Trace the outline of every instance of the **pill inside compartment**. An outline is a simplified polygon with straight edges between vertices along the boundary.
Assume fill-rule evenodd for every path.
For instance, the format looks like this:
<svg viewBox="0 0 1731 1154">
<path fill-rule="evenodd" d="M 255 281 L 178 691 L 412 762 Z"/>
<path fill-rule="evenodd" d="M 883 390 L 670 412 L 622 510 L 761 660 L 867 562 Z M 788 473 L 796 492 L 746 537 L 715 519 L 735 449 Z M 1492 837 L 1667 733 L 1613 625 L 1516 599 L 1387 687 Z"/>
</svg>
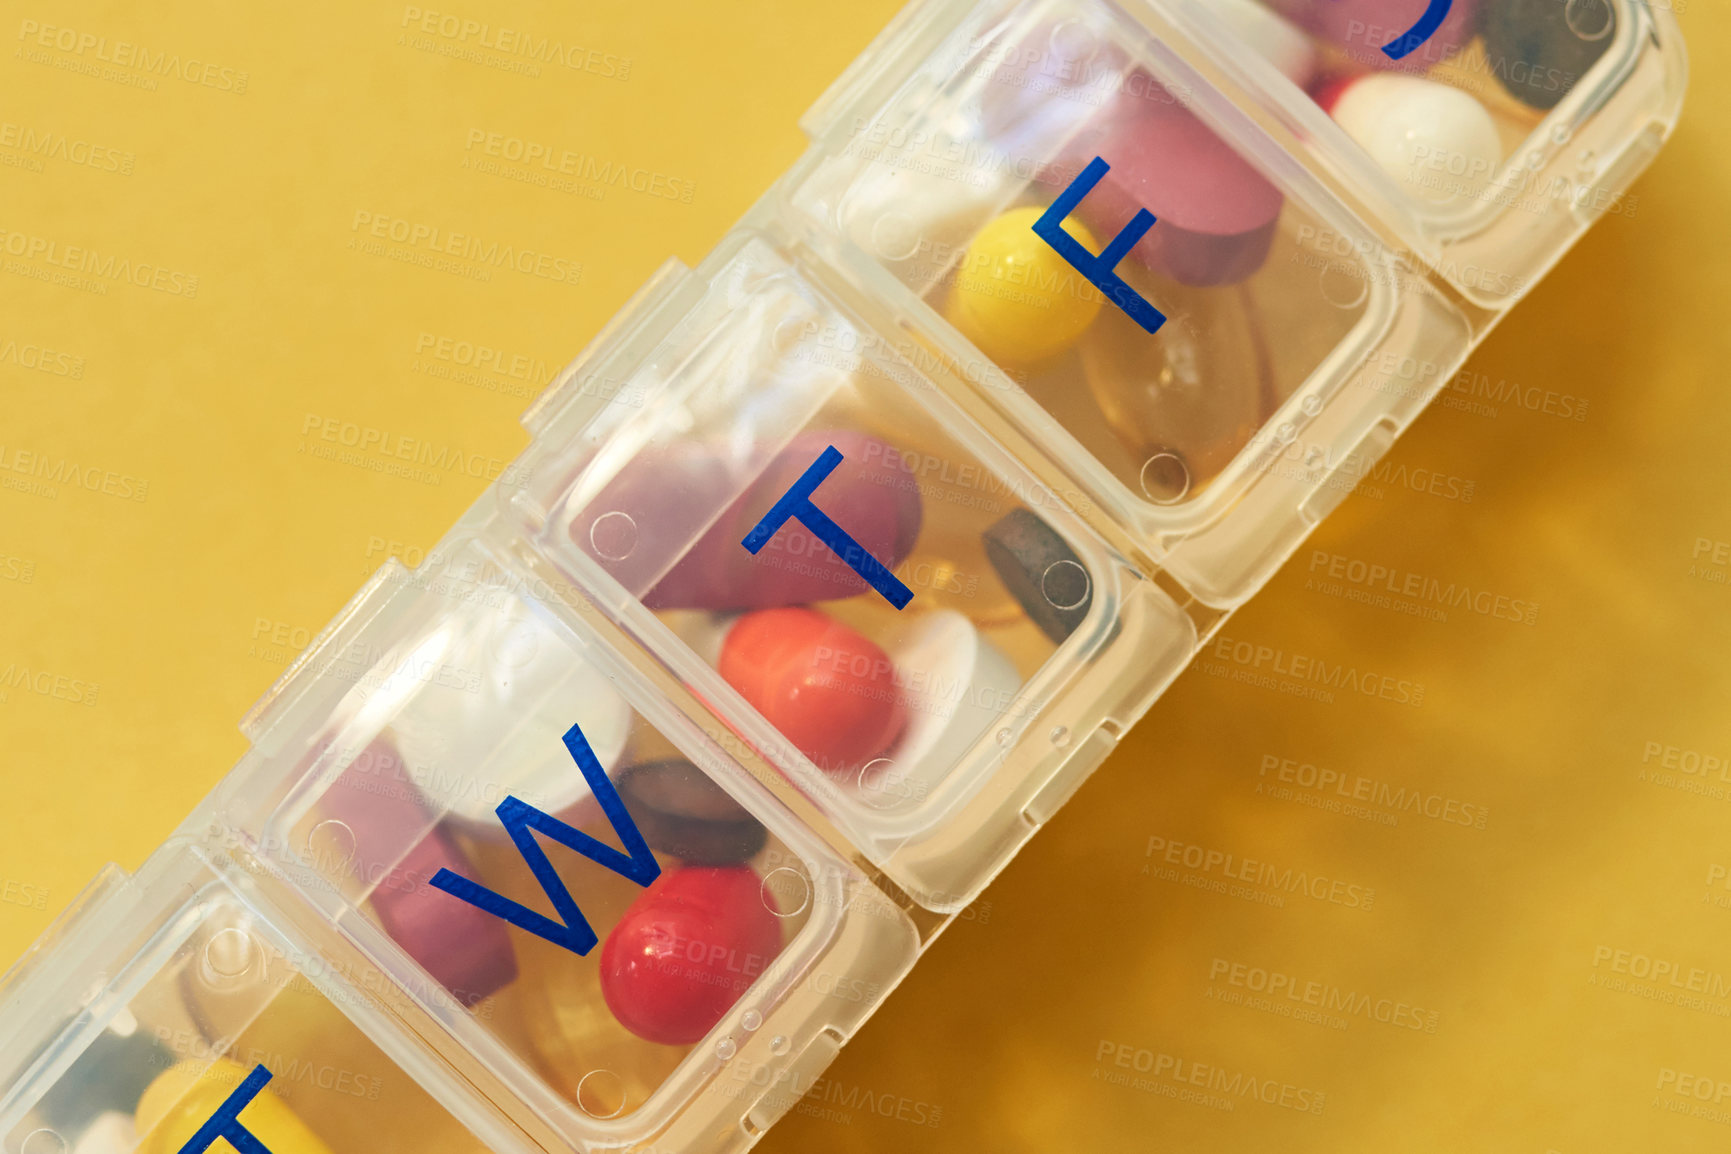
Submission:
<svg viewBox="0 0 1731 1154">
<path fill-rule="evenodd" d="M 1429 5 L 1396 0 L 1213 0 L 1209 8 L 1240 41 L 1235 49 L 1261 54 L 1320 105 L 1389 179 L 1400 195 L 1432 220 L 1465 226 L 1469 220 L 1513 208 L 1540 215 L 1553 210 L 1555 174 L 1538 175 L 1550 150 L 1569 141 L 1571 129 L 1541 130 L 1549 117 L 1578 89 L 1601 94 L 1614 87 L 1628 62 L 1619 63 L 1618 32 L 1637 24 L 1623 0 L 1454 0 L 1439 23 L 1427 20 Z"/>
<path fill-rule="evenodd" d="M 477 1154 L 490 1148 L 458 1117 L 460 1097 L 449 1088 L 425 1085 L 382 1051 L 356 1021 L 371 1011 L 361 987 L 279 933 L 271 921 L 222 885 L 206 885 L 165 922 L 147 972 L 103 973 L 127 994 L 102 1000 L 66 1022 L 37 1052 L 59 1070 L 7 1129 L 5 1149 L 29 1154 L 176 1154 L 260 1066 L 270 1077 L 236 1117 L 275 1154 L 411 1154 Z"/>
<path fill-rule="evenodd" d="M 1024 3 L 955 33 L 938 57 L 948 67 L 904 86 L 858 133 L 860 138 L 795 192 L 795 204 L 829 222 L 918 295 L 1038 406 L 1022 418 L 1042 440 L 1073 438 L 1093 461 L 1082 474 L 1112 484 L 1151 524 L 1180 525 L 1219 509 L 1283 426 L 1288 437 L 1322 410 L 1339 370 L 1369 345 L 1386 316 L 1396 276 L 1371 262 L 1376 246 L 1268 173 L 1244 135 L 1174 71 L 1152 41 L 1112 5 Z M 1119 237 L 1126 246 L 1105 280 L 1084 271 Z M 1067 257 L 1050 238 L 1059 220 L 1077 248 Z M 1053 204 L 1075 189 L 1085 190 L 1067 211 Z"/>
<path fill-rule="evenodd" d="M 674 639 L 744 702 L 723 709 L 740 731 L 866 844 L 887 845 L 927 827 L 968 797 L 1021 738 L 1038 710 L 1038 692 L 1064 680 L 1066 661 L 1110 632 L 1116 595 L 1097 548 L 1074 528 L 1067 495 L 1053 492 L 981 435 L 912 363 L 915 354 L 847 314 L 764 239 L 747 239 L 713 279 L 713 289 L 640 371 L 653 404 L 628 419 L 576 477 L 548 520 L 548 534 L 583 552 L 668 627 Z M 779 515 L 804 479 L 811 506 L 848 537 L 838 542 L 810 516 Z M 888 579 L 873 585 L 868 563 L 880 565 Z M 746 539 L 770 522 L 754 553 Z"/>
<path fill-rule="evenodd" d="M 701 1076 L 774 1022 L 778 999 L 821 941 L 832 935 L 845 904 L 839 872 L 812 869 L 809 841 L 748 807 L 715 780 L 722 754 L 651 719 L 660 706 L 626 685 L 619 669 L 525 592 L 530 584 L 462 551 L 427 562 L 435 572 L 418 576 L 444 604 L 425 627 L 388 646 L 352 645 L 364 690 L 343 703 L 304 759 L 299 799 L 281 812 L 268 839 L 305 889 L 411 993 L 485 1042 L 486 1055 L 541 1108 L 569 1110 L 576 1126 L 636 1125 L 646 1107 L 669 1115 Z"/>
</svg>

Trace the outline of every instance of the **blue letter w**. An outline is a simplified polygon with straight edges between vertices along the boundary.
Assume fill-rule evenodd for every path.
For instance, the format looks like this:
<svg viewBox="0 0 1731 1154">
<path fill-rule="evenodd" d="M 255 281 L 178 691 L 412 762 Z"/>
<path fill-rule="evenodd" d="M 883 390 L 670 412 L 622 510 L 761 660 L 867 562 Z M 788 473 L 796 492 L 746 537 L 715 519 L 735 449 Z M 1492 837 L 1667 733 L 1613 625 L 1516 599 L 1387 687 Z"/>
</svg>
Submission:
<svg viewBox="0 0 1731 1154">
<path fill-rule="evenodd" d="M 660 875 L 660 868 L 578 725 L 574 724 L 562 739 L 627 852 L 619 851 L 510 795 L 495 811 L 560 918 L 558 922 L 445 869 L 438 870 L 430 885 L 582 957 L 599 941 L 531 831 L 539 832 L 583 856 L 645 887 Z"/>
</svg>

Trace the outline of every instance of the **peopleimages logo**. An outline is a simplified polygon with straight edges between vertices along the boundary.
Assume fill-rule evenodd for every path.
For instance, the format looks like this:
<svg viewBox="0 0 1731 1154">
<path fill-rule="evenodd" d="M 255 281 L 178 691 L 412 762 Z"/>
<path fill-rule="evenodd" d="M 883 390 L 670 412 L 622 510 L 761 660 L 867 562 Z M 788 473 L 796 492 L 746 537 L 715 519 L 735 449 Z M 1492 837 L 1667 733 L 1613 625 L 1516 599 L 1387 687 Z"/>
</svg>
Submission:
<svg viewBox="0 0 1731 1154">
<path fill-rule="evenodd" d="M 41 481 L 48 488 L 63 485 L 100 493 L 121 500 L 144 501 L 148 495 L 149 481 L 97 465 L 84 465 L 70 458 L 56 457 L 43 452 L 12 447 L 0 443 L 0 473 L 11 473 Z M 59 491 L 55 490 L 43 495 L 54 496 Z"/>
<path fill-rule="evenodd" d="M 543 359 L 520 353 L 509 353 L 485 344 L 457 338 L 445 337 L 422 331 L 416 340 L 415 349 L 417 354 L 427 353 L 435 359 L 506 375 L 516 379 L 546 383 L 553 374 Z"/>
<path fill-rule="evenodd" d="M 199 276 L 148 262 L 135 262 L 131 258 L 85 246 L 66 244 L 55 238 L 0 228 L 0 252 L 27 262 L 38 262 L 76 274 L 84 274 L 96 279 L 78 286 L 106 294 L 106 282 L 118 282 L 189 299 L 198 296 Z M 29 264 L 7 269 L 28 274 Z"/>
<path fill-rule="evenodd" d="M 504 477 L 508 485 L 527 481 L 530 467 L 475 451 L 336 418 L 308 412 L 303 416 L 301 452 L 307 452 L 310 444 L 315 456 L 329 456 L 318 452 L 318 441 L 353 449 L 359 460 L 376 471 L 390 471 L 381 467 L 399 461 L 489 481 Z M 441 474 L 430 472 L 436 483 Z"/>
<path fill-rule="evenodd" d="M 56 350 L 38 343 L 22 343 L 10 338 L 0 338 L 0 365 L 9 364 L 47 374 L 76 380 L 84 377 L 85 359 L 81 356 L 69 352 Z"/>
<path fill-rule="evenodd" d="M 1211 961 L 1208 981 L 1223 986 L 1322 1010 L 1347 1017 L 1355 1016 L 1398 1028 L 1434 1034 L 1437 1030 L 1440 1016 L 1438 1011 L 1421 1007 L 1401 998 L 1381 996 L 1345 988 L 1325 982 L 1215 956 Z M 1230 999 L 1215 993 L 1209 996 L 1225 1001 Z"/>
<path fill-rule="evenodd" d="M 695 182 L 661 172 L 610 160 L 598 160 L 595 156 L 546 142 L 475 128 L 468 131 L 465 152 L 480 151 L 483 156 L 522 164 L 531 170 L 538 168 L 545 174 L 563 176 L 598 187 L 616 186 L 656 198 L 691 204 L 695 190 Z"/>
<path fill-rule="evenodd" d="M 76 677 L 37 668 L 11 661 L 0 670 L 0 689 L 15 689 L 76 704 L 95 706 L 100 685 Z"/>
<path fill-rule="evenodd" d="M 1313 588 L 1319 577 L 1357 587 L 1377 598 L 1369 602 L 1382 607 L 1402 608 L 1405 603 L 1380 596 L 1385 593 L 1397 598 L 1409 598 L 1422 614 L 1438 620 L 1437 615 L 1423 613 L 1424 603 L 1443 608 L 1463 608 L 1479 616 L 1531 626 L 1537 623 L 1538 607 L 1535 602 L 1452 581 L 1445 584 L 1441 579 L 1392 566 L 1313 549 L 1307 572 L 1306 588 Z M 1319 587 L 1325 592 L 1332 591 L 1325 581 Z M 1364 599 L 1348 595 L 1349 600 Z"/>
<path fill-rule="evenodd" d="M 208 1059 L 226 1057 L 244 1066 L 266 1064 L 279 1079 L 272 1086 L 272 1092 L 287 1098 L 292 1083 L 327 1091 L 340 1095 L 372 1100 L 379 1099 L 384 1083 L 380 1078 L 326 1063 L 316 1063 L 313 1059 L 291 1057 L 281 1052 L 270 1052 L 256 1046 L 241 1051 L 237 1039 L 225 1037 L 210 1041 L 197 1031 L 156 1026 L 156 1037 L 170 1053 L 161 1055 L 158 1060 L 161 1065 L 171 1064 L 175 1056 Z"/>
<path fill-rule="evenodd" d="M 1335 689 L 1407 705 L 1422 706 L 1425 692 L 1424 685 L 1395 677 L 1342 664 L 1333 664 L 1315 655 L 1291 654 L 1280 648 L 1233 639 L 1222 635 L 1205 652 L 1221 662 L 1229 662 L 1253 680 L 1266 668 L 1271 678 L 1289 678 L 1291 684 L 1304 687 L 1310 682 L 1324 691 Z"/>
<path fill-rule="evenodd" d="M 0 887 L 0 902 L 40 911 L 45 910 L 49 895 L 48 889 L 42 886 L 25 883 L 12 879 L 6 879 Z"/>
<path fill-rule="evenodd" d="M 447 42 L 445 47 L 470 51 L 484 49 L 505 58 L 520 57 L 519 63 L 557 64 L 567 69 L 619 81 L 629 80 L 633 58 L 616 55 L 526 30 L 500 26 L 451 13 L 406 5 L 400 27 Z M 427 46 L 437 46 L 437 41 L 427 40 Z M 457 56 L 462 52 L 443 53 Z"/>
<path fill-rule="evenodd" d="M 1258 779 L 1274 771 L 1276 781 L 1354 801 L 1363 802 L 1397 812 L 1408 812 L 1444 823 L 1484 830 L 1489 808 L 1437 793 L 1433 793 L 1355 774 L 1350 777 L 1344 772 L 1272 754 L 1262 755 Z M 1259 780 L 1258 793 L 1263 790 Z"/>
<path fill-rule="evenodd" d="M 1200 875 L 1218 874 L 1222 878 L 1307 897 L 1314 900 L 1367 911 L 1374 906 L 1375 889 L 1291 866 L 1284 867 L 1217 849 L 1152 835 L 1148 839 L 1144 856 L 1151 860 L 1143 866 L 1142 874 L 1173 881 L 1172 870 L 1160 870 L 1156 862 L 1195 871 Z"/>
<path fill-rule="evenodd" d="M 57 160 L 77 166 L 124 175 L 132 174 L 136 158 L 133 153 L 50 130 L 0 120 L 0 149 L 16 151 L 36 162 L 31 166 L 34 171 L 42 171 L 42 160 Z"/>
<path fill-rule="evenodd" d="M 409 253 L 429 257 L 448 256 L 492 268 L 504 268 L 557 283 L 579 284 L 583 269 L 581 262 L 546 252 L 492 240 L 386 214 L 355 210 L 350 231 L 357 234 L 364 228 L 366 236 L 403 245 Z M 427 263 L 417 259 L 408 263 Z"/>
<path fill-rule="evenodd" d="M 1163 1093 L 1162 1080 L 1209 1093 L 1210 1100 L 1193 1099 L 1197 1104 L 1231 1111 L 1239 1100 L 1248 1100 L 1310 1114 L 1323 1114 L 1327 1096 L 1322 1091 L 1306 1088 L 1277 1079 L 1123 1043 L 1103 1039 L 1098 1042 L 1095 1056 L 1096 1066 L 1091 1078 L 1153 1093 Z M 1132 1079 L 1117 1073 L 1108 1066 L 1152 1075 L 1152 1080 Z"/>
<path fill-rule="evenodd" d="M 24 19 L 20 24 L 18 39 L 28 46 L 50 49 L 79 58 L 86 57 L 114 67 L 147 74 L 146 78 L 177 78 L 187 83 L 236 94 L 246 93 L 249 76 L 246 71 L 203 61 L 167 50 L 156 50 L 122 40 L 110 44 L 108 37 L 85 31 Z M 96 70 L 106 78 L 116 79 L 109 70 Z M 92 66 L 71 69 L 82 72 Z M 146 87 L 155 89 L 154 79 Z"/>
</svg>

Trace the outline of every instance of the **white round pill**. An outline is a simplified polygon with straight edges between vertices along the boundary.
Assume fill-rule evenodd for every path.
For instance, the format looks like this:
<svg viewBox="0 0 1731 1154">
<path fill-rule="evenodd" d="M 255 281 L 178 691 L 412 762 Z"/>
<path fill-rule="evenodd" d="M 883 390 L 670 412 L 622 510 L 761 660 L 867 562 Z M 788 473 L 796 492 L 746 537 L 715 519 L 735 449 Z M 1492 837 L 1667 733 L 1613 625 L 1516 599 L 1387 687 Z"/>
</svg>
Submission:
<svg viewBox="0 0 1731 1154">
<path fill-rule="evenodd" d="M 1490 113 L 1473 97 L 1457 89 L 1420 78 L 1378 72 L 1354 80 L 1323 101 L 1337 123 L 1413 197 L 1436 204 L 1457 204 L 1481 195 L 1496 174 L 1503 157 L 1499 134 Z"/>
</svg>

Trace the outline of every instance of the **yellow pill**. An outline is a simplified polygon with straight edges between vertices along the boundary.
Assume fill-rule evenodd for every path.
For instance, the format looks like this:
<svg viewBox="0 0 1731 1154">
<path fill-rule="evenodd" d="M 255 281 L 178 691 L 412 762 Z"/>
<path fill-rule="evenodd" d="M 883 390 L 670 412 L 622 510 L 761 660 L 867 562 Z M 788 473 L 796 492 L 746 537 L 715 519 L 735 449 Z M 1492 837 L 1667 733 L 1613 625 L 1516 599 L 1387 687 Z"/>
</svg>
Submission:
<svg viewBox="0 0 1731 1154">
<path fill-rule="evenodd" d="M 1032 229 L 1045 210 L 1038 206 L 1026 206 L 1006 212 L 984 227 L 969 244 L 946 303 L 945 317 L 996 362 L 1011 367 L 1031 365 L 1071 348 L 1094 320 L 1104 300 L 1098 290 Z M 1062 227 L 1092 254 L 1098 251 L 1095 239 L 1082 224 L 1071 219 Z"/>
<path fill-rule="evenodd" d="M 252 1071 L 224 1058 L 205 1065 L 194 1061 L 181 1062 L 162 1073 L 146 1089 L 135 1110 L 135 1129 L 144 1139 L 137 1148 L 138 1154 L 176 1154 Z M 332 1154 L 328 1148 L 266 1085 L 239 1113 L 238 1120 L 274 1154 Z M 213 1151 L 229 1151 L 231 1146 L 221 1138 L 209 1148 Z"/>
</svg>

